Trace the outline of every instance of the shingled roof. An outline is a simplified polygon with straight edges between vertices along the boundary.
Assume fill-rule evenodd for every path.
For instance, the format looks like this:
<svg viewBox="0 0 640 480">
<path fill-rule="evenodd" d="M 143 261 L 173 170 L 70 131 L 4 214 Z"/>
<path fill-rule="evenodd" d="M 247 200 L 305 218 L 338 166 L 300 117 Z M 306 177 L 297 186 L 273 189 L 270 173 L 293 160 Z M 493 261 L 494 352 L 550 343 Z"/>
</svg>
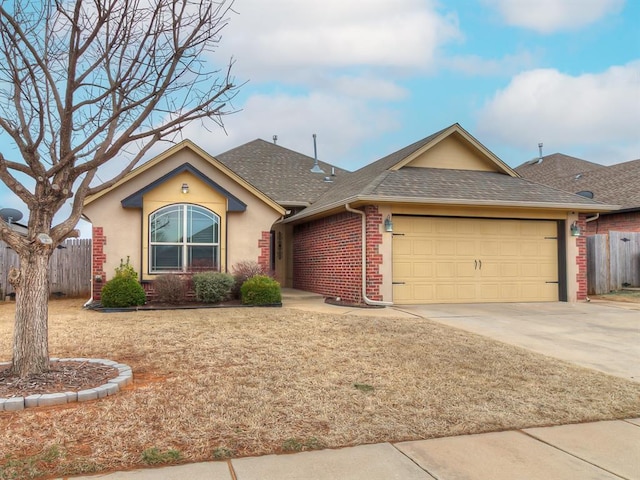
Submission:
<svg viewBox="0 0 640 480">
<path fill-rule="evenodd" d="M 606 168 L 602 165 L 560 153 L 555 153 L 550 155 L 545 156 L 528 161 L 515 168 L 515 171 L 523 177 L 540 183 L 558 187 L 554 183 L 558 178 L 566 176 L 574 176 L 588 171 Z"/>
<path fill-rule="evenodd" d="M 308 205 L 314 201 L 333 186 L 335 181 L 347 175 L 349 172 L 322 161 L 318 161 L 319 166 L 324 170 L 324 174 L 311 172 L 315 159 L 267 141 L 257 139 L 223 153 L 214 157 L 282 206 L 303 206 Z M 336 176 L 331 176 L 332 169 Z M 324 181 L 328 177 L 330 182 Z"/>
<path fill-rule="evenodd" d="M 640 159 L 608 166 L 599 165 L 581 160 L 587 169 L 573 169 L 574 163 L 569 163 L 566 169 L 562 168 L 565 159 L 574 158 L 559 154 L 554 154 L 555 158 L 551 162 L 547 162 L 547 157 L 543 157 L 543 161 L 540 165 L 555 163 L 553 169 L 560 173 L 551 177 L 547 174 L 548 168 L 544 170 L 537 170 L 538 165 L 533 165 L 523 168 L 526 164 L 516 168 L 517 172 L 528 179 L 572 193 L 585 192 L 592 192 L 594 200 L 604 203 L 619 205 L 621 210 L 626 210 L 640 208 Z M 590 168 L 593 164 L 596 168 Z"/>
<path fill-rule="evenodd" d="M 444 204 L 464 204 L 555 208 L 559 207 L 580 209 L 588 212 L 591 208 L 598 210 L 606 206 L 587 198 L 518 177 L 505 165 L 503 174 L 499 172 L 404 166 L 393 168 L 402 164 L 405 159 L 422 149 L 453 127 L 455 131 L 466 133 L 460 126 L 454 125 L 433 134 L 362 168 L 352 173 L 325 193 L 309 207 L 290 219 L 294 221 L 335 209 L 345 204 L 360 201 L 421 203 Z"/>
</svg>

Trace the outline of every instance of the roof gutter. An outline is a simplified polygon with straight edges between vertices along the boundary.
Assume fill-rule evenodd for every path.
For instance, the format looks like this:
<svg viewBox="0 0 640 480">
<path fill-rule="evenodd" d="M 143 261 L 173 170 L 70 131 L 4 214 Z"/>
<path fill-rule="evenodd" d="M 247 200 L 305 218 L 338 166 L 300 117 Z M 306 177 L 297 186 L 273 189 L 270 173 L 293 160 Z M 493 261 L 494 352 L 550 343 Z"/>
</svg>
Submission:
<svg viewBox="0 0 640 480">
<path fill-rule="evenodd" d="M 362 256 L 362 298 L 367 305 L 378 306 L 389 306 L 393 305 L 393 302 L 376 301 L 368 298 L 366 294 L 366 274 L 367 270 L 366 243 L 366 216 L 365 212 L 350 207 L 349 202 L 344 205 L 346 211 L 360 215 L 362 228 L 361 236 L 362 240 L 361 244 Z"/>
<path fill-rule="evenodd" d="M 443 206 L 452 206 L 463 205 L 473 207 L 519 208 L 529 208 L 568 211 L 576 210 L 587 213 L 603 212 L 608 213 L 616 213 L 620 206 L 596 203 L 592 205 L 575 203 L 557 204 L 546 202 L 520 202 L 462 199 L 451 199 L 416 197 L 389 197 L 370 195 L 355 195 L 348 198 L 325 205 L 320 208 L 314 209 L 313 205 L 293 216 L 286 219 L 285 223 L 295 222 L 316 215 L 320 215 L 324 212 L 355 202 L 360 202 L 424 204 Z"/>
</svg>

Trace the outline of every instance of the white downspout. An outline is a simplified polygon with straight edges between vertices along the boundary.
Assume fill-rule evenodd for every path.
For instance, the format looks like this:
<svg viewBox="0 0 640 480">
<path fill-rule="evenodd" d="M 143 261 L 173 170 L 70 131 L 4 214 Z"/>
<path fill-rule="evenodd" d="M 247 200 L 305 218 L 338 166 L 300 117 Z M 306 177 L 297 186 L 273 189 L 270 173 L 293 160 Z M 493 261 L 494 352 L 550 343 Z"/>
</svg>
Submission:
<svg viewBox="0 0 640 480">
<path fill-rule="evenodd" d="M 595 216 L 586 218 L 585 221 L 586 223 L 594 221 L 600 218 L 600 213 L 597 213 Z"/>
<path fill-rule="evenodd" d="M 378 301 L 369 299 L 366 294 L 366 274 L 367 268 L 366 245 L 366 215 L 363 211 L 351 208 L 348 202 L 345 206 L 346 211 L 355 213 L 361 216 L 362 231 L 361 235 L 362 241 L 362 269 L 362 298 L 367 305 L 378 306 L 389 306 L 393 305 L 393 302 Z"/>
</svg>

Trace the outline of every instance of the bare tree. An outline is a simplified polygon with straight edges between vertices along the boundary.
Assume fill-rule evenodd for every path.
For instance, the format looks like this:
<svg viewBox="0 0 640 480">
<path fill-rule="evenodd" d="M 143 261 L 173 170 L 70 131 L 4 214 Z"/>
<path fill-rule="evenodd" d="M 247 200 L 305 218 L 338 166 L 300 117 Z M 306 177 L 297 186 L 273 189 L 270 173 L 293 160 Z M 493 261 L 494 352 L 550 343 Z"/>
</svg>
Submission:
<svg viewBox="0 0 640 480">
<path fill-rule="evenodd" d="M 12 365 L 12 371 L 22 377 L 48 370 L 48 263 L 54 248 L 67 238 L 78 236 L 77 225 L 85 198 L 113 185 L 130 171 L 158 141 L 172 139 L 190 121 L 210 118 L 222 127 L 222 115 L 231 112 L 227 102 L 237 91 L 230 76 L 232 61 L 225 62 L 224 67 L 211 66 L 212 53 L 219 44 L 222 31 L 231 13 L 232 0 L 15 0 L 0 2 L 0 131 L 11 140 L 14 148 L 0 153 L 0 178 L 29 209 L 28 234 L 20 235 L 0 218 L 0 235 L 19 256 L 21 265 L 9 275 L 16 292 L 16 309 Z M 103 181 L 96 177 L 97 169 L 118 157 L 128 159 Z M 71 203 L 71 214 L 54 226 L 54 217 L 65 203 Z"/>
</svg>

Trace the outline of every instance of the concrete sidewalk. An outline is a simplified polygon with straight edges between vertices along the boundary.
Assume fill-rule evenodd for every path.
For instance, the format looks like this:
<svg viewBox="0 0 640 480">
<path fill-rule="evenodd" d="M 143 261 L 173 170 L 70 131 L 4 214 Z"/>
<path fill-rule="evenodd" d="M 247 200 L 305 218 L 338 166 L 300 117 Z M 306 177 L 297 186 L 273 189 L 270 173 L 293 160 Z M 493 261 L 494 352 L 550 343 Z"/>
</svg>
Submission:
<svg viewBox="0 0 640 480">
<path fill-rule="evenodd" d="M 104 479 L 111 480 L 325 480 L 511 480 L 600 480 L 615 479 L 640 480 L 640 419 L 631 419 L 549 427 L 433 439 L 392 444 L 386 443 L 282 455 L 243 458 L 226 461 L 197 463 L 177 466 L 73 478 L 88 480 Z"/>
</svg>

